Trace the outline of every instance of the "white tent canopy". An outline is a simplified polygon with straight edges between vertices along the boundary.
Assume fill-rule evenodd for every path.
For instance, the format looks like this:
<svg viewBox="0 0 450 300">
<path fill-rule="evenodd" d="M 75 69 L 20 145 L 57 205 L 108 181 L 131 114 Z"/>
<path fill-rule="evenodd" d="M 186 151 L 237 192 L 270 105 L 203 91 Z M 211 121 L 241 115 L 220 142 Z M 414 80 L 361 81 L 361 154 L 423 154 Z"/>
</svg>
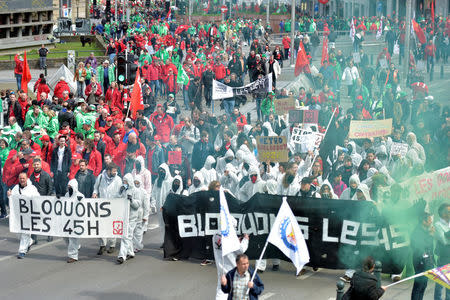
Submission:
<svg viewBox="0 0 450 300">
<path fill-rule="evenodd" d="M 51 75 L 50 74 L 47 78 L 47 85 L 49 86 L 52 96 L 55 87 L 61 77 L 64 77 L 70 88 L 70 91 L 74 93 L 76 92 L 77 88 L 76 82 L 74 80 L 74 76 L 72 72 L 63 64 L 56 72 Z M 32 92 L 34 85 L 35 81 L 31 82 L 31 80 L 28 84 L 28 90 Z"/>
</svg>

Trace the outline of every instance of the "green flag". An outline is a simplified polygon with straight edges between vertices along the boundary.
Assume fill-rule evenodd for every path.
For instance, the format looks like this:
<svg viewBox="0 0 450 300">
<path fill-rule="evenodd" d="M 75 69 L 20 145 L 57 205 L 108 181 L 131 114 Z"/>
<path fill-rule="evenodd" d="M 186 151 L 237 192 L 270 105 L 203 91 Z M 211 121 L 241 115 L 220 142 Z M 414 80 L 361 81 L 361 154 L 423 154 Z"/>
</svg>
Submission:
<svg viewBox="0 0 450 300">
<path fill-rule="evenodd" d="M 185 85 L 185 86 L 189 84 L 189 78 L 185 71 L 181 65 L 181 63 L 178 67 L 178 70 L 177 83 Z"/>
</svg>

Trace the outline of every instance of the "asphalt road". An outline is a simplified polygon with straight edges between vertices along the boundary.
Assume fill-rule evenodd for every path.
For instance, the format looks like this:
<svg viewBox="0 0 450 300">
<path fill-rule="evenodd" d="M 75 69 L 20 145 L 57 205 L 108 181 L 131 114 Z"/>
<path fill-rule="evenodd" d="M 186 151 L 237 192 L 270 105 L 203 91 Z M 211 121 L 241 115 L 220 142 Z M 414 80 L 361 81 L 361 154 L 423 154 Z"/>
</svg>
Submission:
<svg viewBox="0 0 450 300">
<path fill-rule="evenodd" d="M 145 249 L 134 258 L 121 265 L 115 263 L 117 253 L 100 256 L 95 255 L 98 249 L 97 239 L 82 239 L 78 262 L 71 264 L 66 263 L 67 248 L 65 243 L 60 237 L 51 242 L 46 242 L 46 237 L 40 236 L 38 245 L 34 246 L 23 260 L 16 259 L 19 241 L 17 235 L 9 232 L 7 220 L 0 220 L 0 299 L 116 299 L 120 300 L 125 299 L 214 299 L 217 277 L 215 265 L 201 266 L 200 261 L 194 260 L 173 262 L 165 260 L 159 243 L 160 231 L 155 224 L 144 236 Z M 321 299 L 330 300 L 336 297 L 336 281 L 343 274 L 343 270 L 320 269 L 316 272 L 309 271 L 298 279 L 294 274 L 294 265 L 283 261 L 279 272 L 272 272 L 269 267 L 261 276 L 266 287 L 260 299 Z M 398 285 L 388 290 L 383 299 L 402 300 L 410 299 L 412 283 L 408 282 Z M 425 299 L 432 299 L 434 284 L 430 282 Z M 391 282 L 386 274 L 383 278 L 383 286 Z M 150 225 L 158 222 L 153 215 L 150 220 Z"/>
</svg>

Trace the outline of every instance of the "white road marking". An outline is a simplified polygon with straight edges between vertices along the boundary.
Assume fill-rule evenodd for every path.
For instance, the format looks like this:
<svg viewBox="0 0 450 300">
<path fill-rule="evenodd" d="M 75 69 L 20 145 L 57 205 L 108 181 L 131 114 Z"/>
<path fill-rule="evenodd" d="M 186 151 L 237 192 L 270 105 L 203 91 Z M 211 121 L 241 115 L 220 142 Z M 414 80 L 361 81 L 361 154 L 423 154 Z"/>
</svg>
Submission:
<svg viewBox="0 0 450 300">
<path fill-rule="evenodd" d="M 267 292 L 269 293 L 264 293 L 263 295 L 258 298 L 262 300 L 268 299 L 275 295 L 275 293 Z"/>
<path fill-rule="evenodd" d="M 36 250 L 38 250 L 47 246 L 53 245 L 54 244 L 64 239 L 60 238 L 59 238 L 50 242 L 47 242 L 37 246 L 32 246 L 30 250 L 30 252 L 32 252 Z M 13 258 L 14 258 L 18 255 L 15 254 L 13 255 L 11 255 L 0 258 L 0 262 L 3 261 Z"/>
<path fill-rule="evenodd" d="M 336 300 L 336 298 L 332 297 L 330 298 L 327 299 L 329 300 Z"/>
<path fill-rule="evenodd" d="M 148 230 L 153 230 L 157 228 L 159 228 L 159 224 L 149 224 L 148 226 Z"/>
</svg>

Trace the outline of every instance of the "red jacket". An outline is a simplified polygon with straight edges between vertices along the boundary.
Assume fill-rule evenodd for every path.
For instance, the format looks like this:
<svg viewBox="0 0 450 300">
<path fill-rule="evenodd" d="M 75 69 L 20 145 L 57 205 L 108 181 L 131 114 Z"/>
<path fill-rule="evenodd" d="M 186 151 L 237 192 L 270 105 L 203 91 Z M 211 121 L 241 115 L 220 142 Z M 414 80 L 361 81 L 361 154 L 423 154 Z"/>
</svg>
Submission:
<svg viewBox="0 0 450 300">
<path fill-rule="evenodd" d="M 54 96 L 58 97 L 59 98 L 63 98 L 63 91 L 67 91 L 70 92 L 70 88 L 68 85 L 68 83 L 62 80 L 59 80 L 54 89 Z"/>
<path fill-rule="evenodd" d="M 101 173 L 102 169 L 102 160 L 101 153 L 97 150 L 94 148 L 91 153 L 89 157 L 88 165 L 88 169 L 92 170 L 95 177 L 96 177 Z M 86 152 L 86 151 L 87 150 L 83 151 L 82 156 L 84 156 Z"/>
<path fill-rule="evenodd" d="M 17 74 L 23 74 L 23 61 L 19 60 L 18 56 L 20 55 L 16 54 L 14 60 L 15 58 L 15 66 L 14 73 Z"/>
<path fill-rule="evenodd" d="M 150 117 L 151 122 L 153 123 L 156 129 L 156 133 L 161 137 L 161 143 L 168 143 L 171 131 L 174 127 L 174 123 L 172 117 L 167 114 L 160 115 L 156 112 L 154 112 Z"/>
<path fill-rule="evenodd" d="M 227 72 L 227 71 L 224 65 L 220 63 L 219 64 L 215 64 L 213 68 L 216 78 L 216 80 L 220 80 L 224 78 L 226 76 Z"/>
<path fill-rule="evenodd" d="M 177 90 L 177 81 L 176 83 L 177 78 L 175 74 L 169 75 L 169 74 L 165 76 L 164 81 L 168 88 L 168 92 L 176 94 Z"/>
<path fill-rule="evenodd" d="M 48 173 L 51 177 L 53 177 L 53 173 L 51 171 L 50 166 L 47 162 L 43 161 L 41 163 L 41 169 Z M 33 158 L 31 158 L 28 162 L 29 165 L 27 173 L 28 179 L 31 176 L 34 170 L 32 166 L 33 160 Z"/>
<path fill-rule="evenodd" d="M 51 164 L 51 158 L 53 150 L 53 145 L 50 141 L 47 147 L 42 147 L 40 157 L 41 155 L 41 159 L 49 164 Z"/>
<path fill-rule="evenodd" d="M 100 84 L 101 83 L 95 82 L 97 83 L 92 82 L 86 87 L 85 91 L 85 95 L 88 97 L 90 94 L 92 90 L 92 88 L 94 84 L 97 85 L 97 90 L 96 88 L 95 96 L 101 96 L 102 92 L 102 88 Z"/>
<path fill-rule="evenodd" d="M 122 174 L 124 173 L 127 151 L 128 143 L 126 143 L 120 142 L 119 147 L 118 145 L 117 154 L 115 158 L 114 156 L 114 161 L 121 169 Z M 137 151 L 135 153 L 135 157 L 141 156 L 145 158 L 146 152 L 145 146 L 141 143 L 139 141 L 139 147 Z"/>
<path fill-rule="evenodd" d="M 47 84 L 39 84 L 37 88 L 37 101 L 38 101 L 42 100 L 40 98 L 42 92 L 44 92 L 48 95 L 50 93 L 50 89 Z"/>
<path fill-rule="evenodd" d="M 70 167 L 69 176 L 69 180 L 71 180 L 75 178 L 75 176 L 79 169 L 79 165 L 75 165 L 73 162 Z"/>
<path fill-rule="evenodd" d="M 142 77 L 143 77 L 148 81 L 150 81 L 150 67 L 149 65 L 145 65 L 141 67 Z"/>
<path fill-rule="evenodd" d="M 282 42 L 284 49 L 289 49 L 290 47 L 291 40 L 288 36 L 284 36 L 282 40 Z"/>
<path fill-rule="evenodd" d="M 159 70 L 158 66 L 156 66 L 153 62 L 149 67 L 149 77 L 151 81 L 154 81 L 159 79 Z"/>
</svg>

